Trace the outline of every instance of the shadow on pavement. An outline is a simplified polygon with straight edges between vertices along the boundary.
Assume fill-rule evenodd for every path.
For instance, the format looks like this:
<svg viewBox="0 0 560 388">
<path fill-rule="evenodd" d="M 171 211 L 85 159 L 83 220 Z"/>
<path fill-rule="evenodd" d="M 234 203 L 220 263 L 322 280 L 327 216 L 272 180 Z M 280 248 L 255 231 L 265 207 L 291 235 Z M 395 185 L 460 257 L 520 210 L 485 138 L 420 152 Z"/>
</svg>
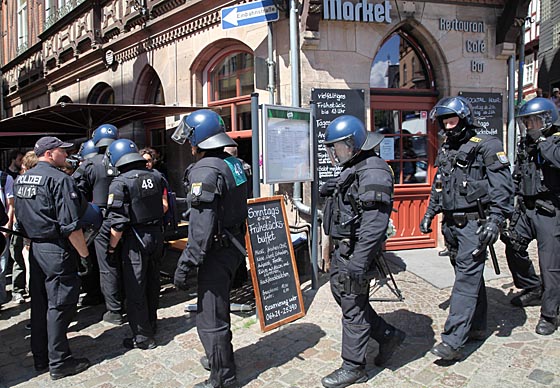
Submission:
<svg viewBox="0 0 560 388">
<path fill-rule="evenodd" d="M 418 314 L 404 309 L 400 309 L 389 313 L 384 314 L 380 314 L 386 322 L 404 331 L 407 336 L 403 343 L 395 352 L 391 358 L 384 367 L 374 366 L 373 361 L 378 352 L 378 345 L 376 341 L 370 341 L 366 358 L 368 362 L 366 369 L 370 380 L 385 368 L 394 371 L 414 361 L 423 357 L 433 346 L 435 342 L 432 326 L 433 321 L 431 317 L 422 314 Z"/>
<path fill-rule="evenodd" d="M 237 367 L 237 379 L 242 386 L 258 378 L 260 374 L 272 368 L 278 367 L 295 358 L 305 358 L 301 354 L 308 349 L 313 348 L 326 333 L 317 325 L 310 323 L 291 323 L 261 338 L 255 343 L 239 349 L 235 350 L 235 359 Z"/>
</svg>

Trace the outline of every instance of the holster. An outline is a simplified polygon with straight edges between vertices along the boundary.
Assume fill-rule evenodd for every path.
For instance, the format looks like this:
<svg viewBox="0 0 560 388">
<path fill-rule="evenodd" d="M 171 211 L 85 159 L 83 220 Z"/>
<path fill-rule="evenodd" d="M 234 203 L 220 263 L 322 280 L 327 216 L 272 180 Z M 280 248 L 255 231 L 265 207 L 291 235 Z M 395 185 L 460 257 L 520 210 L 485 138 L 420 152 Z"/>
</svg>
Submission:
<svg viewBox="0 0 560 388">
<path fill-rule="evenodd" d="M 551 202 L 541 199 L 537 199 L 535 202 L 535 208 L 540 210 L 546 214 L 549 215 L 553 216 L 556 214 L 556 210 L 554 204 Z"/>
<path fill-rule="evenodd" d="M 341 287 L 341 291 L 348 295 L 359 295 L 364 294 L 368 292 L 369 282 L 367 278 L 363 277 L 357 278 L 351 276 L 344 272 L 340 272 L 338 278 L 338 280 Z"/>
</svg>

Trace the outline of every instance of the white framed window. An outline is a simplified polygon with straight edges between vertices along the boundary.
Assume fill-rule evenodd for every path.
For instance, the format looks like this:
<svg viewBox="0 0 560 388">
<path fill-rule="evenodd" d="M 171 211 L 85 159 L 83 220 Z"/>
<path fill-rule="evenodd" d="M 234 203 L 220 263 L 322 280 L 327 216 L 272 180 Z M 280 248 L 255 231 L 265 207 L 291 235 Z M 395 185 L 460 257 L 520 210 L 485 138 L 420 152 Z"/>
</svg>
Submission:
<svg viewBox="0 0 560 388">
<path fill-rule="evenodd" d="M 529 56 L 525 58 L 525 63 L 523 73 L 523 83 L 524 85 L 531 84 L 534 82 L 534 58 L 531 56 Z"/>
<path fill-rule="evenodd" d="M 17 0 L 18 7 L 17 8 L 17 24 L 18 42 L 18 46 L 17 50 L 18 54 L 26 50 L 28 45 L 28 30 L 27 25 L 28 21 L 27 16 L 27 0 Z"/>
</svg>

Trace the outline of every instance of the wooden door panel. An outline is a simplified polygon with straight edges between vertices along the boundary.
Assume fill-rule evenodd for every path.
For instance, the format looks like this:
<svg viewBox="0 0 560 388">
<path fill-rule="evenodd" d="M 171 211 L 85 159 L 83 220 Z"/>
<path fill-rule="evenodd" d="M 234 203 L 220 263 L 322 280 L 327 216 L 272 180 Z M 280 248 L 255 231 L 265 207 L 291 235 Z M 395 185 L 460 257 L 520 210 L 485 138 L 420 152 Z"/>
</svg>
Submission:
<svg viewBox="0 0 560 388">
<path fill-rule="evenodd" d="M 432 123 L 427 122 L 427 151 L 428 165 L 426 171 L 426 183 L 404 184 L 395 184 L 394 207 L 397 211 L 392 213 L 391 217 L 398 233 L 388 240 L 386 246 L 386 250 L 398 250 L 422 248 L 432 248 L 437 246 L 437 236 L 439 225 L 436 221 L 432 225 L 433 232 L 428 235 L 422 234 L 419 229 L 419 225 L 428 205 L 433 177 L 435 173 L 434 162 L 438 147 L 437 128 Z M 371 94 L 371 115 L 372 119 L 371 128 L 376 129 L 373 120 L 376 111 L 385 111 L 392 110 L 404 112 L 409 111 L 430 111 L 436 102 L 436 96 L 396 95 L 385 95 Z"/>
</svg>

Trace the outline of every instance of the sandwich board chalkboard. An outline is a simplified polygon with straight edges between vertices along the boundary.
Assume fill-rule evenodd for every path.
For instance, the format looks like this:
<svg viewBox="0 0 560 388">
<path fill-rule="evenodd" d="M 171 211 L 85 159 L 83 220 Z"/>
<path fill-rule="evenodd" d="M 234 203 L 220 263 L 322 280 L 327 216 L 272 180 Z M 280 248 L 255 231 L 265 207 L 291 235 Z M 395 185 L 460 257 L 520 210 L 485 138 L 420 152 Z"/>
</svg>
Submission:
<svg viewBox="0 0 560 388">
<path fill-rule="evenodd" d="M 248 199 L 248 212 L 246 242 L 247 250 L 251 271 L 251 276 L 255 294 L 256 306 L 262 332 L 270 330 L 297 319 L 305 315 L 303 301 L 292 243 L 282 195 L 252 199 Z"/>
</svg>

